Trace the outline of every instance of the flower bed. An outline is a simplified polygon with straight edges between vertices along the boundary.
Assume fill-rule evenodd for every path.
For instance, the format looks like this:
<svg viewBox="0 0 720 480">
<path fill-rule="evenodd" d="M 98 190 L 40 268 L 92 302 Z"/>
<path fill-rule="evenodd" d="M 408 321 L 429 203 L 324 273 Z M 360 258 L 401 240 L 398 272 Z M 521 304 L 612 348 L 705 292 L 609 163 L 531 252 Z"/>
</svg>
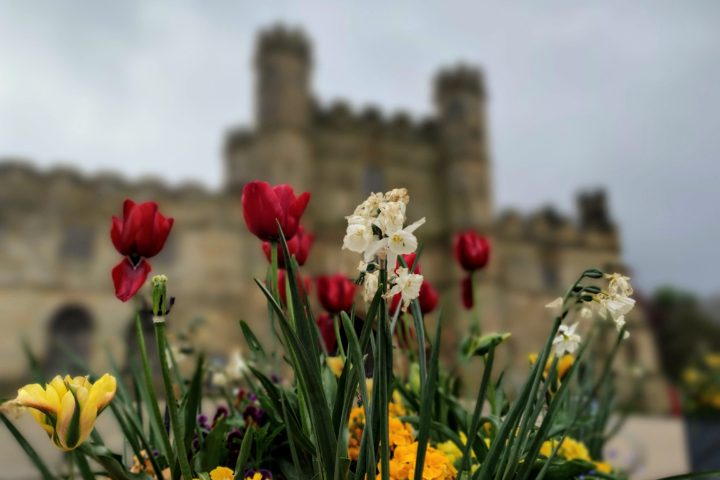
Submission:
<svg viewBox="0 0 720 480">
<path fill-rule="evenodd" d="M 315 288 L 324 313 L 316 317 L 307 298 L 311 287 L 301 270 L 314 239 L 299 223 L 310 198 L 309 192 L 296 196 L 291 186 L 252 182 L 243 189 L 242 204 L 247 228 L 258 237 L 269 263 L 267 278 L 255 281 L 268 301 L 268 320 L 276 337 L 271 348 L 259 341 L 248 324 L 240 323 L 248 355 L 235 354 L 227 368 L 209 367 L 200 353 L 192 377 L 183 379 L 176 365 L 181 351 L 168 344 L 165 329 L 172 320 L 172 282 L 162 275 L 151 277 L 154 328 L 166 402 L 159 402 L 139 317 L 136 326 L 143 364 L 130 385 L 123 384 L 116 369 L 99 376 L 87 365 L 88 376 L 58 378 L 20 388 L 17 398 L 3 403 L 3 412 L 26 410 L 47 433 L 54 445 L 66 452 L 77 475 L 85 479 L 101 476 L 117 479 L 151 478 L 270 479 L 519 479 L 624 478 L 602 456 L 614 390 L 610 373 L 613 359 L 629 334 L 624 317 L 634 306 L 629 278 L 588 268 L 564 294 L 550 304 L 546 339 L 543 348 L 529 359 L 526 378 L 514 396 L 506 395 L 503 372 L 494 365 L 496 352 L 511 335 L 504 332 L 483 332 L 477 320 L 462 341 L 462 355 L 481 378 L 469 411 L 456 393 L 456 378 L 439 364 L 442 317 L 433 332 L 427 332 L 423 316 L 436 308 L 439 294 L 422 275 L 418 236 L 424 217 L 406 226 L 406 208 L 411 198 L 404 188 L 373 194 L 350 213 L 342 248 L 359 254 L 356 279 L 337 274 L 318 277 Z M 111 271 L 118 299 L 125 302 L 140 292 L 152 269 L 149 259 L 161 251 L 174 223 L 152 201 L 138 205 L 128 199 L 121 218 L 112 218 L 111 240 L 123 260 Z M 462 284 L 463 302 L 467 308 L 478 308 L 473 292 L 478 276 L 490 259 L 490 243 L 475 231 L 458 234 L 453 253 L 467 274 Z M 109 409 L 124 434 L 126 450 L 111 453 L 94 427 L 96 417 Z M 1 417 L 45 479 L 57 478 L 3 413 Z M 599 361 L 591 353 L 599 331 L 615 327 L 613 349 Z M 210 417 L 200 411 L 203 398 L 220 395 L 227 403 Z M 294 376 L 281 382 L 274 375 L 288 365 Z M 356 308 L 356 294 L 362 297 L 362 308 Z"/>
</svg>

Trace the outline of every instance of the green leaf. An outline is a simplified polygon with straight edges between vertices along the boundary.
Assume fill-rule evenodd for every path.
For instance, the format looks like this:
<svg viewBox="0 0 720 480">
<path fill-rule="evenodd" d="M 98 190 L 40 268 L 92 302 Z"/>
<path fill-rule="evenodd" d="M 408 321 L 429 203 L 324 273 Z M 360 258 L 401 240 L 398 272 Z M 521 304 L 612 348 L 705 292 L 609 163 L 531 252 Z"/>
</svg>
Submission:
<svg viewBox="0 0 720 480">
<path fill-rule="evenodd" d="M 317 341 L 313 348 L 303 343 L 291 326 L 283 310 L 264 285 L 256 279 L 256 283 L 260 288 L 277 314 L 280 326 L 296 377 L 299 384 L 298 388 L 302 395 L 309 411 L 312 420 L 313 432 L 320 462 L 327 478 L 331 478 L 334 471 L 336 437 L 332 427 L 332 422 L 330 413 L 320 377 L 320 370 L 319 355 L 314 357 L 312 352 L 317 351 Z M 308 321 L 307 317 L 302 314 L 295 317 L 295 322 L 298 326 Z M 297 285 L 293 288 L 297 291 Z M 288 253 L 286 258 L 290 258 Z"/>
<path fill-rule="evenodd" d="M 3 413 L 0 413 L 0 419 L 5 425 L 37 469 L 44 480 L 52 480 L 56 478 L 50 471 L 43 461 L 31 445 L 20 432 L 7 418 Z"/>
<path fill-rule="evenodd" d="M 196 458 L 199 460 L 200 471 L 209 471 L 220 465 L 221 460 L 227 455 L 226 440 L 228 429 L 225 417 L 218 421 L 213 429 L 207 435 Z"/>
<path fill-rule="evenodd" d="M 419 414 L 420 418 L 420 422 L 417 439 L 418 445 L 416 461 L 416 466 L 414 480 L 422 480 L 422 475 L 430 432 L 430 425 L 432 418 L 433 401 L 436 389 L 439 366 L 439 352 L 441 340 L 442 324 L 442 312 L 439 313 L 437 323 L 435 337 L 432 347 L 427 381 L 422 386 L 422 394 L 421 405 Z"/>
<path fill-rule="evenodd" d="M 242 332 L 247 344 L 251 350 L 253 352 L 258 355 L 262 358 L 266 358 L 266 354 L 260 342 L 255 335 L 252 330 L 249 326 L 245 321 L 241 320 L 240 325 Z"/>
<path fill-rule="evenodd" d="M 244 472 L 248 463 L 251 448 L 255 432 L 255 428 L 246 428 L 242 442 L 235 469 L 234 476 L 236 480 L 242 480 Z"/>
<path fill-rule="evenodd" d="M 188 390 L 183 398 L 181 410 L 181 416 L 184 420 L 184 437 L 186 451 L 191 452 L 192 439 L 197 428 L 197 415 L 198 415 L 202 398 L 202 381 L 204 370 L 203 366 L 204 362 L 204 358 L 201 354 L 197 360 L 196 367 Z"/>
</svg>

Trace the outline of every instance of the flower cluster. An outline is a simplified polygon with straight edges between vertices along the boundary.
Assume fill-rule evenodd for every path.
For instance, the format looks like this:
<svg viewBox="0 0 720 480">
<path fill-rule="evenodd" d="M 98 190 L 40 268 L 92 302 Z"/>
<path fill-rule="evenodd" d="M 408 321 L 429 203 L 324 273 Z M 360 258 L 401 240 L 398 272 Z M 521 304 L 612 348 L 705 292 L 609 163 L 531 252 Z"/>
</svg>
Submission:
<svg viewBox="0 0 720 480">
<path fill-rule="evenodd" d="M 399 418 L 408 414 L 398 394 L 396 393 L 388 406 L 388 422 L 390 457 L 389 471 L 391 480 L 408 480 L 414 478 L 415 473 L 418 444 L 415 438 L 415 433 L 411 425 L 403 421 Z M 423 471 L 423 479 L 452 480 L 456 478 L 457 471 L 453 464 L 459 457 L 447 453 L 447 445 L 441 444 L 436 447 L 429 445 L 427 447 Z M 349 430 L 349 445 L 348 452 L 350 460 L 357 461 L 363 431 L 365 424 L 365 412 L 362 406 L 352 408 L 348 424 Z M 380 463 L 377 470 L 381 469 Z M 376 478 L 381 478 L 379 473 Z"/>
<path fill-rule="evenodd" d="M 409 202 L 409 196 L 406 189 L 399 188 L 383 193 L 373 193 L 355 209 L 354 213 L 347 217 L 347 227 L 342 248 L 362 254 L 362 260 L 358 268 L 364 275 L 364 298 L 367 303 L 374 297 L 378 287 L 378 266 L 381 261 L 391 270 L 396 265 L 398 256 L 414 253 L 419 245 L 413 232 L 426 222 L 424 217 L 408 226 L 404 226 L 406 219 L 406 209 Z M 397 294 L 401 295 L 402 309 L 406 310 L 412 300 L 419 296 L 423 280 L 422 275 L 409 272 L 407 268 L 401 267 L 390 272 L 389 282 L 393 285 L 384 296 L 391 298 Z"/>
</svg>

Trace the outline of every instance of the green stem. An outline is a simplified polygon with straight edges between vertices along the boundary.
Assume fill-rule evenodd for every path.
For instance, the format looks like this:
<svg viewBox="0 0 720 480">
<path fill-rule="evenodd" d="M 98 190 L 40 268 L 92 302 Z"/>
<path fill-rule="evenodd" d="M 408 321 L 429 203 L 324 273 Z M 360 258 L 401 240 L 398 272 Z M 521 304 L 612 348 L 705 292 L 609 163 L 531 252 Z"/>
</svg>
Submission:
<svg viewBox="0 0 720 480">
<path fill-rule="evenodd" d="M 154 386 L 153 377 L 150 367 L 142 326 L 139 313 L 135 318 L 136 326 L 136 332 L 143 368 L 144 380 L 150 401 L 149 408 L 160 437 L 168 465 L 174 465 L 174 460 L 172 457 L 172 449 L 167 431 L 164 427 L 164 420 L 159 408 Z"/>
<path fill-rule="evenodd" d="M 162 373 L 166 397 L 166 402 L 169 410 L 171 427 L 172 427 L 179 465 L 184 480 L 192 480 L 193 476 L 189 463 L 185 445 L 184 430 L 179 417 L 178 406 L 176 401 L 166 355 L 165 353 L 167 348 L 165 333 L 165 326 L 164 317 L 160 317 L 161 321 L 154 321 L 157 347 Z"/>
<path fill-rule="evenodd" d="M 333 322 L 334 331 L 338 347 L 338 351 L 341 355 L 343 359 L 347 358 L 346 353 L 342 344 L 342 342 L 339 327 L 339 319 L 337 314 L 333 314 L 332 318 Z"/>
<path fill-rule="evenodd" d="M 482 317 L 480 304 L 479 285 L 478 277 L 479 269 L 470 273 L 471 291 L 473 299 L 473 316 L 474 324 L 471 329 L 475 335 L 482 335 Z"/>
</svg>

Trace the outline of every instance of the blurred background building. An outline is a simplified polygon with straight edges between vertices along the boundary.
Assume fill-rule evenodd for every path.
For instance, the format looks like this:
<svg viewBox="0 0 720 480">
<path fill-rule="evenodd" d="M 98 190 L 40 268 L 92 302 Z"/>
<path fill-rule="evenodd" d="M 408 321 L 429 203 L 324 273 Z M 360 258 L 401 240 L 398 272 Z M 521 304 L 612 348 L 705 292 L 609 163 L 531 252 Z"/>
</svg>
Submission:
<svg viewBox="0 0 720 480">
<path fill-rule="evenodd" d="M 444 295 L 446 325 L 445 332 L 446 362 L 456 362 L 456 344 L 467 329 L 469 314 L 459 309 L 460 272 L 451 254 L 452 235 L 464 229 L 474 228 L 492 238 L 493 252 L 490 267 L 483 273 L 480 299 L 484 328 L 514 332 L 505 360 L 522 374 L 527 367 L 527 354 L 537 350 L 549 327 L 549 313 L 543 308 L 588 267 L 625 272 L 618 232 L 601 189 L 579 194 L 575 218 L 567 218 L 548 206 L 528 215 L 494 209 L 486 108 L 488 93 L 480 69 L 460 64 L 440 71 L 428 88 L 436 109 L 428 118 L 415 118 L 403 112 L 390 115 L 375 107 L 359 111 L 342 101 L 323 106 L 312 87 L 313 55 L 311 42 L 301 31 L 277 26 L 260 33 L 255 52 L 255 126 L 231 129 L 224 142 L 224 186 L 217 191 L 190 184 L 172 187 L 156 180 L 128 181 L 115 174 L 89 176 L 67 168 L 39 170 L 21 159 L 4 158 L 0 164 L 0 316 L 8 331 L 0 339 L 0 358 L 3 390 L 8 391 L 26 378 L 28 370 L 16 332 L 22 334 L 48 374 L 79 369 L 66 356 L 65 349 L 96 366 L 104 362 L 106 348 L 125 365 L 134 354 L 133 314 L 142 304 L 141 296 L 124 306 L 113 296 L 110 269 L 120 259 L 109 240 L 110 216 L 119 214 L 123 199 L 156 200 L 165 214 L 175 217 L 175 226 L 163 253 L 152 261 L 154 273 L 166 273 L 177 302 L 170 322 L 177 333 L 185 330 L 200 318 L 204 325 L 193 338 L 193 343 L 220 359 L 241 341 L 238 320 L 245 319 L 265 339 L 269 334 L 264 300 L 250 278 L 262 278 L 267 264 L 256 239 L 246 232 L 240 209 L 240 190 L 247 181 L 258 179 L 293 185 L 296 190 L 313 192 L 303 224 L 317 236 L 306 270 L 312 274 L 341 272 L 354 276 L 357 256 L 340 251 L 346 216 L 371 192 L 406 186 L 412 196 L 408 212 L 410 222 L 424 215 L 429 220 L 417 233 L 423 245 L 423 273 Z M 640 404 L 653 411 L 666 411 L 668 402 L 652 335 L 641 311 L 630 321 L 632 335 L 622 364 L 642 367 L 646 381 Z"/>
</svg>

